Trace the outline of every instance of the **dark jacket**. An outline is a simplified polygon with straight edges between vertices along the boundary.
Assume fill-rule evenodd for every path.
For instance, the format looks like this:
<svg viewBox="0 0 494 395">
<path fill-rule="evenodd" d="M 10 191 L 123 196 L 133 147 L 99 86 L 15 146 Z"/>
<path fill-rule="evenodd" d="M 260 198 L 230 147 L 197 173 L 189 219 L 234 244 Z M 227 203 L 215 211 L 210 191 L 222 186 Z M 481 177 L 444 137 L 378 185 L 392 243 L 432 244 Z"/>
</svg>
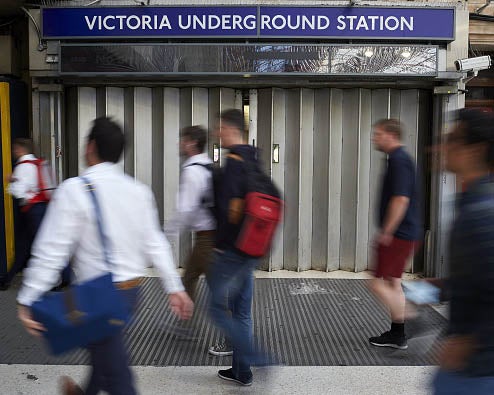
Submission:
<svg viewBox="0 0 494 395">
<path fill-rule="evenodd" d="M 237 145 L 230 148 L 230 152 L 227 156 L 226 164 L 220 171 L 215 189 L 215 200 L 217 220 L 216 243 L 216 248 L 223 250 L 233 249 L 240 230 L 241 224 L 243 217 L 243 204 L 247 189 L 245 160 L 257 161 L 257 151 L 255 147 L 248 145 Z"/>
<path fill-rule="evenodd" d="M 494 182 L 488 178 L 483 178 L 472 185 L 458 198 L 456 216 L 451 232 L 449 249 L 450 273 L 447 284 L 450 295 L 450 321 L 448 331 L 450 335 L 467 335 L 472 336 L 476 345 L 475 350 L 468 363 L 467 367 L 463 373 L 470 376 L 494 376 Z"/>
</svg>

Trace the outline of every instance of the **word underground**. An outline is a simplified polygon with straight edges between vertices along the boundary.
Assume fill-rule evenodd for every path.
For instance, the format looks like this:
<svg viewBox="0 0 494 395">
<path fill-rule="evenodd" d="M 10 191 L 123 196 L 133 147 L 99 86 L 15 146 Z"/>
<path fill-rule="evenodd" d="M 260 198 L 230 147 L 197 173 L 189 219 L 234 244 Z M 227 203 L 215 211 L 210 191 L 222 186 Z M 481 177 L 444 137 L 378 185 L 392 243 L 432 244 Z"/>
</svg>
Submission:
<svg viewBox="0 0 494 395">
<path fill-rule="evenodd" d="M 109 31 L 114 30 L 172 30 L 177 28 L 184 31 L 197 30 L 257 30 L 257 15 L 251 15 L 226 14 L 220 15 L 179 15 L 176 21 L 177 26 L 173 26 L 168 15 L 129 15 L 85 16 L 85 21 L 89 30 Z M 336 29 L 342 31 L 346 30 L 353 31 L 388 31 L 403 30 L 414 31 L 414 17 L 378 16 L 369 16 L 341 15 L 336 18 Z M 287 30 L 328 30 L 331 25 L 330 17 L 323 15 L 260 15 L 260 31 Z"/>
</svg>

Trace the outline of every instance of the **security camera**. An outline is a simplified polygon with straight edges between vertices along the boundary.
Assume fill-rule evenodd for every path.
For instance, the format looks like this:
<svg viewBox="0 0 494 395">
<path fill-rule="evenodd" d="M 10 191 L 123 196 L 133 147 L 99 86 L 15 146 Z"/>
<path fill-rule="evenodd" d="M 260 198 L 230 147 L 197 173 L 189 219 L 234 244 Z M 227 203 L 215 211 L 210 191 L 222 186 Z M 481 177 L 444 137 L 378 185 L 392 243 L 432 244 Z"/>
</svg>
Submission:
<svg viewBox="0 0 494 395">
<path fill-rule="evenodd" d="M 480 70 L 488 69 L 492 64 L 490 56 L 482 56 L 478 57 L 456 60 L 455 63 L 456 69 L 461 72 L 466 72 L 470 71 L 477 72 Z"/>
</svg>

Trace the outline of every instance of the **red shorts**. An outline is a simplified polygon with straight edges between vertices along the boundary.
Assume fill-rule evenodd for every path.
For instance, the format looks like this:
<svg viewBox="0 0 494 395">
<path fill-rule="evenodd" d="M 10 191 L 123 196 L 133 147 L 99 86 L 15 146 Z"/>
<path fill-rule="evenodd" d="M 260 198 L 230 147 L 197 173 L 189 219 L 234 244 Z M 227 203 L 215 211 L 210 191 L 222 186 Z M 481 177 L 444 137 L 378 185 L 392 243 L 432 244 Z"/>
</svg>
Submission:
<svg viewBox="0 0 494 395">
<path fill-rule="evenodd" d="M 379 244 L 376 248 L 376 259 L 377 263 L 375 273 L 375 278 L 401 278 L 406 266 L 408 258 L 413 254 L 415 248 L 418 244 L 418 242 L 411 240 L 405 240 L 394 237 L 390 245 L 386 246 Z"/>
</svg>

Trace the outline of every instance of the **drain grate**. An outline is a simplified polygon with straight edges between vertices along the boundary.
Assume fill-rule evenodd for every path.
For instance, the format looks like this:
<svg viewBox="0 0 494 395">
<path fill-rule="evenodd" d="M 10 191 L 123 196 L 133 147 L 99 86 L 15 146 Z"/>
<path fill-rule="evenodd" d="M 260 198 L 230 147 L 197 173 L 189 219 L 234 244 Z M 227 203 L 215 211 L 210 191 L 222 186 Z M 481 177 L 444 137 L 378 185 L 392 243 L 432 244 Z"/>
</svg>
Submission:
<svg viewBox="0 0 494 395">
<path fill-rule="evenodd" d="M 431 308 L 424 309 L 424 325 L 430 336 L 410 341 L 408 350 L 404 351 L 376 348 L 368 345 L 367 339 L 388 329 L 389 323 L 387 315 L 368 291 L 363 280 L 319 279 L 257 279 L 253 309 L 255 339 L 259 346 L 270 351 L 282 364 L 296 366 L 417 366 L 434 364 L 434 357 L 427 351 L 432 344 L 434 336 L 444 328 L 446 320 Z M 146 278 L 141 291 L 141 298 L 135 319 L 127 329 L 127 342 L 133 365 L 176 366 L 226 365 L 231 362 L 230 358 L 219 358 L 208 355 L 207 348 L 221 339 L 220 334 L 207 318 L 206 310 L 207 289 L 204 280 L 199 282 L 196 312 L 192 321 L 183 327 L 192 328 L 193 340 L 180 339 L 169 330 L 177 323 L 167 306 L 167 299 L 158 278 Z M 39 341 L 28 336 L 17 321 L 15 309 L 15 297 L 17 290 L 10 290 L 0 294 L 0 313 L 3 318 L 0 330 L 0 364 L 88 364 L 87 353 L 83 350 L 55 358 L 47 355 Z"/>
</svg>

